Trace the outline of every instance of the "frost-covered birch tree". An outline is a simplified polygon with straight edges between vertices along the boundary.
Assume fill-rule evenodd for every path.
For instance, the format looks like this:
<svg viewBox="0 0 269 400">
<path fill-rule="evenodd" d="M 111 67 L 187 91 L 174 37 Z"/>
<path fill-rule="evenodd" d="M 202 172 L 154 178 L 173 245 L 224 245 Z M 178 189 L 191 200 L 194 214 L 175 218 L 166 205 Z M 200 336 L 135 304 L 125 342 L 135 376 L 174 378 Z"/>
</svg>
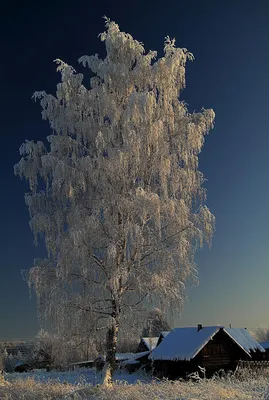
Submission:
<svg viewBox="0 0 269 400">
<path fill-rule="evenodd" d="M 165 38 L 164 56 L 158 59 L 155 51 L 145 52 L 143 45 L 128 34 L 121 32 L 117 24 L 106 19 L 106 31 L 99 36 L 106 46 L 106 58 L 101 60 L 98 55 L 81 57 L 78 61 L 93 72 L 89 88 L 83 84 L 83 76 L 61 60 L 56 60 L 61 77 L 55 96 L 42 91 L 34 93 L 34 98 L 40 100 L 43 119 L 49 121 L 52 132 L 45 143 L 26 141 L 20 148 L 21 159 L 15 167 L 15 173 L 29 182 L 30 191 L 25 197 L 30 213 L 30 226 L 37 242 L 39 235 L 45 242 L 48 255 L 46 260 L 37 261 L 28 273 L 29 284 L 35 288 L 40 313 L 56 320 L 60 329 L 71 329 L 89 320 L 98 329 L 107 328 L 106 344 L 107 376 L 109 380 L 115 365 L 115 355 L 118 333 L 124 316 L 130 317 L 136 310 L 151 306 L 182 306 L 188 280 L 198 275 L 194 257 L 196 249 L 206 241 L 210 242 L 214 226 L 214 217 L 205 205 L 206 195 L 203 185 L 204 178 L 198 167 L 198 156 L 204 143 L 204 136 L 211 129 L 214 119 L 214 110 L 203 110 L 199 113 L 190 113 L 180 96 L 185 84 L 185 63 L 194 56 L 185 49 L 175 47 L 175 39 Z"/>
</svg>

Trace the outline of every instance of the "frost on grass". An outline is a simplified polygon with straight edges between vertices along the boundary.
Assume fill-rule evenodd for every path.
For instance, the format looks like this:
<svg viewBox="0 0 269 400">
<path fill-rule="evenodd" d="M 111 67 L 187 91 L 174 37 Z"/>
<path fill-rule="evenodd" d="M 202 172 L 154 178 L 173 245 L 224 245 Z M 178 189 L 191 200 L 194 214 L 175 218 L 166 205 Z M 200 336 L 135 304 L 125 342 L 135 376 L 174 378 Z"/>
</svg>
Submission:
<svg viewBox="0 0 269 400">
<path fill-rule="evenodd" d="M 29 400 L 48 399 L 46 400 L 58 399 L 65 395 L 69 394 L 75 390 L 74 386 L 68 383 L 64 384 L 56 381 L 46 383 L 42 382 L 38 382 L 31 378 L 26 379 L 19 379 L 10 384 L 4 386 L 0 386 L 0 400 L 16 400 L 20 399 Z"/>
<path fill-rule="evenodd" d="M 97 386 L 87 385 L 86 381 L 80 383 L 75 385 L 67 382 L 63 383 L 52 380 L 45 382 L 39 382 L 32 378 L 22 379 L 15 379 L 10 385 L 0 388 L 0 396 L 1 400 L 15 400 L 19 399 L 30 400 L 45 399 L 50 400 L 55 399 L 78 400 L 223 400 L 227 399 L 234 400 L 257 400 L 261 399 L 268 400 L 266 396 L 266 391 L 268 387 L 268 375 L 264 374 L 257 376 L 247 375 L 238 379 L 232 376 L 224 378 L 219 378 L 207 380 L 202 380 L 198 382 L 170 381 L 154 381 L 146 383 L 138 382 L 134 379 L 136 383 L 132 384 L 119 380 L 111 387 Z"/>
<path fill-rule="evenodd" d="M 175 381 L 162 380 L 164 381 L 152 380 L 148 375 L 138 374 L 138 373 L 130 375 L 121 371 L 115 374 L 115 384 L 110 388 L 98 385 L 99 381 L 94 370 L 83 370 L 75 372 L 60 372 L 48 373 L 39 371 L 35 374 L 31 373 L 21 374 L 6 374 L 6 378 L 9 383 L 7 386 L 0 388 L 0 400 L 15 400 L 20 399 L 29 400 L 46 399 L 50 400 L 55 399 L 78 400 L 223 400 L 227 399 L 234 400 L 269 400 L 269 371 L 267 370 L 261 372 L 245 371 L 241 371 L 239 375 L 228 375 L 211 379 L 201 379 L 197 382 Z"/>
</svg>

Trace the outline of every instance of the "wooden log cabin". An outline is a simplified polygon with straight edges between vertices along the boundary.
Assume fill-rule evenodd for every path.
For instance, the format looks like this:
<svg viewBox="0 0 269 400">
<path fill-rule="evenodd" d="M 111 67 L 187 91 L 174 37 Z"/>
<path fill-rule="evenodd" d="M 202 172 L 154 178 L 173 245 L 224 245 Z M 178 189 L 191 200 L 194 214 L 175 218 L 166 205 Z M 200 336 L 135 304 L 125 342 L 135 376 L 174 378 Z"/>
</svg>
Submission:
<svg viewBox="0 0 269 400">
<path fill-rule="evenodd" d="M 225 328 L 220 326 L 204 327 L 199 323 L 198 327 L 176 328 L 170 332 L 151 353 L 150 358 L 153 363 L 153 369 L 155 375 L 162 378 L 175 379 L 181 377 L 186 378 L 190 373 L 199 371 L 199 366 L 205 368 L 207 377 L 211 377 L 213 373 L 222 369 L 227 370 L 235 370 L 238 360 L 263 360 L 265 353 L 263 347 L 254 339 L 251 336 L 247 330 L 243 328 Z"/>
<path fill-rule="evenodd" d="M 140 342 L 136 350 L 136 354 L 137 353 L 148 351 L 151 351 L 156 347 L 159 337 L 145 337 L 141 338 Z"/>
<path fill-rule="evenodd" d="M 157 343 L 156 347 L 157 346 L 162 342 L 162 340 L 172 331 L 162 331 L 159 336 Z"/>
<path fill-rule="evenodd" d="M 148 372 L 151 371 L 151 362 L 148 357 L 149 357 L 150 351 L 143 351 L 145 352 L 134 353 L 132 357 L 127 360 L 123 361 L 120 365 L 120 367 L 124 367 L 129 373 L 132 373 L 139 369 L 143 369 Z"/>
</svg>

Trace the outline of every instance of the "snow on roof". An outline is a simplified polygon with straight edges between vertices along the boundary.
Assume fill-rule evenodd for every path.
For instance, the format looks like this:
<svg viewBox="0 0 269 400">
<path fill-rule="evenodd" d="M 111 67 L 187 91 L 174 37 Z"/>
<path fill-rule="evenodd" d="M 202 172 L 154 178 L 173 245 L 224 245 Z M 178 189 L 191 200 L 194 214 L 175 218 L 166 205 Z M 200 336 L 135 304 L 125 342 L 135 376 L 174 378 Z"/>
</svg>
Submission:
<svg viewBox="0 0 269 400">
<path fill-rule="evenodd" d="M 146 345 L 149 350 L 153 350 L 156 346 L 159 338 L 157 337 L 144 337 L 140 340 L 142 340 L 145 345 Z"/>
<path fill-rule="evenodd" d="M 165 336 L 161 343 L 153 350 L 150 358 L 153 360 L 186 360 L 188 361 L 195 357 L 199 352 L 218 331 L 222 328 L 227 335 L 243 350 L 251 357 L 251 352 L 260 351 L 265 352 L 264 348 L 254 339 L 246 329 L 242 328 L 226 328 L 219 326 L 212 326 L 210 327 L 204 327 L 198 331 L 196 327 L 175 328 L 170 334 Z"/>
<path fill-rule="evenodd" d="M 269 341 L 264 341 L 266 342 L 259 342 L 260 345 L 265 349 L 269 349 Z"/>
<path fill-rule="evenodd" d="M 153 360 L 190 360 L 198 354 L 198 353 L 207 343 L 219 330 L 222 327 L 218 326 L 213 326 L 209 327 L 204 327 L 198 331 L 196 327 L 190 327 L 176 328 L 171 331 L 169 335 L 167 334 L 162 341 L 152 352 L 149 358 Z"/>
<path fill-rule="evenodd" d="M 120 361 L 129 360 L 137 360 L 142 357 L 150 353 L 150 351 L 143 351 L 145 352 L 133 353 L 116 353 L 116 360 Z"/>
<path fill-rule="evenodd" d="M 150 351 L 144 351 L 146 352 L 142 352 L 131 354 L 133 355 L 129 358 L 124 360 L 123 361 L 124 366 L 126 364 L 134 364 L 139 363 L 139 360 L 143 357 L 150 354 Z"/>
<path fill-rule="evenodd" d="M 71 366 L 81 365 L 90 363 L 94 363 L 94 360 L 88 360 L 84 361 L 81 361 L 73 363 L 68 364 Z"/>
<path fill-rule="evenodd" d="M 130 359 L 131 360 L 127 360 L 123 361 L 123 365 L 138 365 L 140 364 L 138 360 L 134 360 Z"/>
<path fill-rule="evenodd" d="M 145 351 L 143 352 L 135 353 L 133 357 L 134 360 L 138 360 L 143 357 L 151 353 L 149 352 L 151 351 Z"/>
<path fill-rule="evenodd" d="M 17 367 L 27 364 L 23 361 L 17 361 L 15 365 L 14 364 L 14 368 L 18 368 Z"/>
<path fill-rule="evenodd" d="M 121 361 L 133 358 L 134 357 L 134 353 L 116 353 L 116 360 Z"/>
<path fill-rule="evenodd" d="M 225 332 L 244 350 L 246 351 L 249 356 L 251 356 L 251 351 L 255 352 L 258 350 L 262 352 L 265 352 L 264 348 L 253 338 L 247 329 L 243 328 L 224 328 Z"/>
</svg>

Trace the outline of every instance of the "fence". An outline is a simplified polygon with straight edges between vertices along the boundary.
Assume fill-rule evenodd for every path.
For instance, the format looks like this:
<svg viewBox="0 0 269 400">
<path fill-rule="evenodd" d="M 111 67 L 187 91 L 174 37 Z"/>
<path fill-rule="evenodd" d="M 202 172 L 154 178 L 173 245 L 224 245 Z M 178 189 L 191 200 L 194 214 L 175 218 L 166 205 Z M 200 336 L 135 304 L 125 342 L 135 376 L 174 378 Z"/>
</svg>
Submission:
<svg viewBox="0 0 269 400">
<path fill-rule="evenodd" d="M 257 370 L 261 370 L 269 368 L 269 361 L 240 361 L 242 360 L 238 361 L 236 370 L 247 369 Z"/>
</svg>

